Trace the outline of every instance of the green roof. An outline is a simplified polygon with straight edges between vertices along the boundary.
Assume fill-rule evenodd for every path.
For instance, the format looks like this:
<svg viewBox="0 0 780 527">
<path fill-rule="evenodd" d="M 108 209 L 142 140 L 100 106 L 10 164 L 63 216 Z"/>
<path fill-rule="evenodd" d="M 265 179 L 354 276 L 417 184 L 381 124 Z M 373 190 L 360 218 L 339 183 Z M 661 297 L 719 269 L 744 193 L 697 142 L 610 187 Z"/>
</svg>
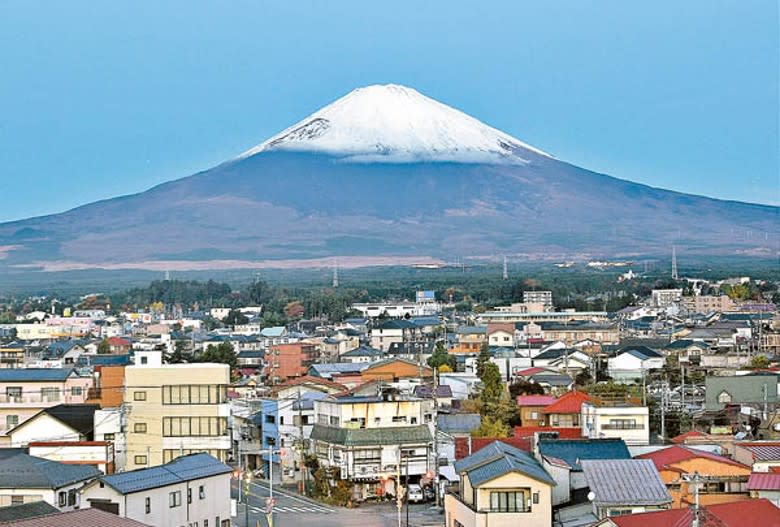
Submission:
<svg viewBox="0 0 780 527">
<path fill-rule="evenodd" d="M 311 439 L 346 446 L 365 446 L 384 445 L 417 444 L 431 442 L 432 436 L 427 425 L 396 427 L 368 428 L 341 428 L 319 425 L 314 425 L 311 434 Z"/>
</svg>

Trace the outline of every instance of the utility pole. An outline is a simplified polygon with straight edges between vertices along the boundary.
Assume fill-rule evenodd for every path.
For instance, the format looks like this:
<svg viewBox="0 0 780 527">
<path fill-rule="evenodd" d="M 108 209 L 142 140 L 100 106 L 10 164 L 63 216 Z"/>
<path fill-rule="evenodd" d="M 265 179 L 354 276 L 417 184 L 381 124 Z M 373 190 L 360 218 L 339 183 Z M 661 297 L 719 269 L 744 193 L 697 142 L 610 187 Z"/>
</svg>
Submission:
<svg viewBox="0 0 780 527">
<path fill-rule="evenodd" d="M 304 430 L 302 418 L 302 404 L 301 391 L 299 386 L 297 395 L 298 415 L 299 448 L 300 452 L 300 462 L 299 469 L 301 476 L 301 493 L 305 495 L 306 493 L 306 476 L 304 462 L 304 450 L 305 446 L 304 441 Z"/>
<path fill-rule="evenodd" d="M 434 478 L 435 500 L 436 507 L 440 509 L 441 508 L 439 459 L 438 440 L 438 401 L 437 397 L 438 379 L 438 368 L 434 368 L 433 398 L 434 402 L 433 424 L 434 432 L 433 430 L 434 463 Z"/>
<path fill-rule="evenodd" d="M 668 383 L 665 381 L 662 389 L 661 406 L 661 439 L 665 444 L 666 438 L 666 426 L 665 420 L 666 404 L 666 400 L 668 387 Z"/>
<path fill-rule="evenodd" d="M 401 447 L 399 444 L 398 448 L 397 469 L 396 499 L 397 515 L 397 527 L 402 527 L 402 521 L 401 512 L 403 507 L 404 493 L 404 488 L 401 484 L 401 470 L 402 454 Z"/>
<path fill-rule="evenodd" d="M 675 245 L 672 245 L 672 278 L 673 280 L 677 280 L 679 279 L 678 270 L 677 264 L 676 249 Z"/>
</svg>

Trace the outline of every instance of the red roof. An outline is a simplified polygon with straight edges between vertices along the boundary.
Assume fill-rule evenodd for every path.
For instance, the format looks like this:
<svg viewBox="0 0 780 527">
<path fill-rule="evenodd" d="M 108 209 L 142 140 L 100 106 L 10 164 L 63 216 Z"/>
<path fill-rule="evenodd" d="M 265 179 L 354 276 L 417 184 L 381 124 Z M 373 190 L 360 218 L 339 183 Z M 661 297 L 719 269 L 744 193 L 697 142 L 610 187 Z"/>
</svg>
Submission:
<svg viewBox="0 0 780 527">
<path fill-rule="evenodd" d="M 561 396 L 553 403 L 543 409 L 542 412 L 546 414 L 580 414 L 582 404 L 591 399 L 586 393 L 574 390 Z"/>
<path fill-rule="evenodd" d="M 681 461 L 697 458 L 702 458 L 721 463 L 740 467 L 749 470 L 750 467 L 737 462 L 729 458 L 701 450 L 676 445 L 670 447 L 637 456 L 636 459 L 647 459 L 651 460 L 659 471 Z"/>
<path fill-rule="evenodd" d="M 757 473 L 753 472 L 750 476 L 748 483 L 748 490 L 780 490 L 780 473 L 773 472 L 763 473 Z"/>
<path fill-rule="evenodd" d="M 533 437 L 536 432 L 557 432 L 560 439 L 582 439 L 582 432 L 581 428 L 576 427 L 557 427 L 525 426 L 518 426 L 514 428 L 514 437 Z"/>
<path fill-rule="evenodd" d="M 549 371 L 547 369 L 538 367 L 532 367 L 516 372 L 516 375 L 526 377 Z"/>
<path fill-rule="evenodd" d="M 500 441 L 520 449 L 527 451 L 531 449 L 530 439 L 526 437 L 492 438 L 479 438 L 455 437 L 455 459 L 460 460 L 478 451 L 488 445 L 496 441 Z M 471 448 L 469 452 L 469 440 L 471 443 Z"/>
<path fill-rule="evenodd" d="M 517 397 L 517 402 L 518 406 L 547 406 L 551 404 L 557 400 L 554 396 L 544 395 L 521 395 Z"/>
<path fill-rule="evenodd" d="M 685 443 L 686 440 L 690 438 L 703 438 L 708 437 L 708 434 L 698 431 L 693 430 L 682 434 L 681 434 L 671 439 L 672 442 L 677 444 L 681 443 Z"/>
<path fill-rule="evenodd" d="M 700 527 L 780 527 L 780 510 L 769 501 L 765 499 L 750 499 L 736 502 L 732 502 L 702 507 L 700 515 Z M 609 519 L 619 527 L 690 527 L 694 518 L 692 508 L 683 508 L 613 517 Z"/>
<path fill-rule="evenodd" d="M 131 344 L 128 340 L 118 337 L 109 337 L 107 340 L 110 345 L 113 346 L 130 346 Z"/>
</svg>

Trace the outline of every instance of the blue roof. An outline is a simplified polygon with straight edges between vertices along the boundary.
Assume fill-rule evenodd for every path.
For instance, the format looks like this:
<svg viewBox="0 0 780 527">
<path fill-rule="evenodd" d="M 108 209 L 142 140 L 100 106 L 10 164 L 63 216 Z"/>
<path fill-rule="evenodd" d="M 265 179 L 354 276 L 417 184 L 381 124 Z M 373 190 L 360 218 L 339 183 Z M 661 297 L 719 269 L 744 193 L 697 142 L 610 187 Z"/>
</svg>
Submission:
<svg viewBox="0 0 780 527">
<path fill-rule="evenodd" d="M 262 336 L 267 337 L 279 337 L 283 336 L 286 329 L 284 326 L 278 326 L 274 327 L 270 327 L 264 328 L 260 332 Z"/>
<path fill-rule="evenodd" d="M 131 363 L 129 354 L 117 355 L 100 355 L 82 354 L 77 360 L 77 364 L 81 366 L 83 365 L 100 366 L 128 365 Z"/>
<path fill-rule="evenodd" d="M 66 380 L 75 371 L 71 368 L 24 368 L 22 369 L 0 369 L 0 382 L 61 382 Z"/>
<path fill-rule="evenodd" d="M 232 468 L 206 453 L 198 453 L 179 457 L 164 465 L 103 476 L 99 480 L 122 494 L 127 494 L 193 480 L 231 472 Z"/>
<path fill-rule="evenodd" d="M 440 413 L 437 417 L 437 426 L 439 430 L 448 433 L 469 433 L 480 426 L 481 422 L 481 418 L 480 414 L 444 414 Z"/>
<path fill-rule="evenodd" d="M 454 468 L 458 474 L 466 473 L 472 486 L 477 486 L 511 472 L 519 472 L 539 481 L 555 486 L 555 481 L 532 455 L 524 451 L 499 441 L 495 441 L 469 456 L 456 462 Z"/>
<path fill-rule="evenodd" d="M 574 470 L 581 470 L 580 460 L 632 459 L 625 442 L 621 439 L 599 439 L 547 440 L 541 439 L 538 446 L 541 455 L 562 459 Z"/>
</svg>

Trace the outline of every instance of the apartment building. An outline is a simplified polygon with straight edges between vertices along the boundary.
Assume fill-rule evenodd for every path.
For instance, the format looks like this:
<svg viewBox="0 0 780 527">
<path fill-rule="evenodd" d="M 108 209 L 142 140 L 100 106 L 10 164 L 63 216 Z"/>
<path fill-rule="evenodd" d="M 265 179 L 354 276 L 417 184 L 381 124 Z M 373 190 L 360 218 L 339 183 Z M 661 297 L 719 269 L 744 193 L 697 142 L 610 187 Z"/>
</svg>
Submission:
<svg viewBox="0 0 780 527">
<path fill-rule="evenodd" d="M 271 384 L 277 384 L 287 380 L 306 375 L 310 366 L 316 362 L 318 354 L 315 344 L 299 342 L 300 343 L 280 344 L 271 346 L 265 358 L 266 363 L 265 374 Z"/>
<path fill-rule="evenodd" d="M 70 404 L 80 404 L 86 401 L 89 388 L 92 386 L 92 377 L 80 377 L 75 370 L 68 368 L 46 368 L 40 369 L 29 368 L 25 369 L 0 369 L 0 445 L 9 442 L 7 432 L 46 408 L 65 403 Z"/>
<path fill-rule="evenodd" d="M 583 436 L 594 439 L 599 438 L 606 438 L 623 439 L 628 446 L 649 445 L 649 410 L 647 406 L 636 405 L 629 402 L 609 404 L 592 399 L 583 403 L 581 409 L 581 419 Z"/>
<path fill-rule="evenodd" d="M 183 455 L 205 451 L 220 461 L 226 460 L 231 447 L 231 441 L 228 428 L 229 407 L 227 397 L 227 388 L 230 381 L 229 365 L 204 363 L 188 364 L 161 364 L 160 352 L 137 352 L 138 365 L 130 366 L 125 369 L 126 387 L 123 400 L 127 415 L 126 450 L 126 470 L 160 465 Z"/>
<path fill-rule="evenodd" d="M 548 290 L 542 290 L 538 291 L 523 291 L 523 304 L 542 304 L 546 308 L 553 308 L 552 292 Z"/>
</svg>

